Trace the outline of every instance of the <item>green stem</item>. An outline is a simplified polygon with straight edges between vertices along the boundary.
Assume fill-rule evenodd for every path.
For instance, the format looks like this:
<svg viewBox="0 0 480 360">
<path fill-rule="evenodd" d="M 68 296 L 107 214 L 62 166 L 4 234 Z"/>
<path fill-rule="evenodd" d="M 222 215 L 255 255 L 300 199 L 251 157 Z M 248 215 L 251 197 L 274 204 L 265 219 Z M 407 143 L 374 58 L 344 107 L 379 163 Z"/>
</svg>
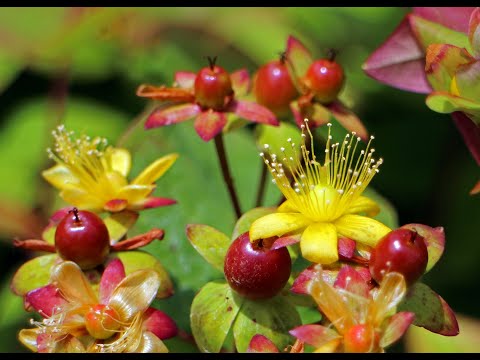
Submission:
<svg viewBox="0 0 480 360">
<path fill-rule="evenodd" d="M 264 163 L 263 159 L 262 158 L 261 165 L 261 176 L 259 182 L 256 199 L 255 206 L 256 207 L 258 207 L 262 205 L 264 195 L 266 182 L 267 172 L 267 168 Z"/>
<path fill-rule="evenodd" d="M 214 137 L 217 155 L 221 167 L 223 178 L 228 190 L 233 208 L 238 219 L 242 214 L 239 203 L 238 198 L 234 186 L 229 167 L 225 151 L 224 143 L 223 139 L 223 135 L 224 134 L 220 133 Z"/>
</svg>

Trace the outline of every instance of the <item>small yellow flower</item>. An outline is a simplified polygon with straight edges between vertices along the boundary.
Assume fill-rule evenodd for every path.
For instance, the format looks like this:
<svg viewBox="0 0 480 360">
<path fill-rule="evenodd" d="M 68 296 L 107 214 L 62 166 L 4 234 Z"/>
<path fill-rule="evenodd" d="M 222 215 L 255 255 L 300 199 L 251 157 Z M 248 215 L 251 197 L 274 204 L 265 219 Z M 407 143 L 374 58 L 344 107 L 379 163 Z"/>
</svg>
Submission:
<svg viewBox="0 0 480 360">
<path fill-rule="evenodd" d="M 285 148 L 281 148 L 282 156 L 260 154 L 264 159 L 273 177 L 273 180 L 287 200 L 279 207 L 277 212 L 257 219 L 250 227 L 250 237 L 251 241 L 274 236 L 301 234 L 300 246 L 303 257 L 315 263 L 328 264 L 338 260 L 337 240 L 339 236 L 350 238 L 361 244 L 373 247 L 391 229 L 368 216 L 376 216 L 380 207 L 372 200 L 361 195 L 376 173 L 383 160 L 373 160 L 374 149 L 370 148 L 372 136 L 365 150 L 360 150 L 360 155 L 355 161 L 355 154 L 360 138 L 353 132 L 347 135 L 342 143 L 333 143 L 329 125 L 328 139 L 325 150 L 325 160 L 322 166 L 318 161 L 314 152 L 313 137 L 308 126 L 308 120 L 304 120 L 307 126 L 302 125 L 302 135 L 301 156 L 305 165 L 301 165 L 295 150 L 295 144 L 288 140 L 295 153 L 293 157 L 286 154 Z M 310 151 L 305 146 L 306 130 L 312 143 Z M 291 173 L 293 180 L 287 176 L 286 172 Z M 265 150 L 270 147 L 266 143 Z M 363 213 L 367 216 L 358 215 Z"/>
<path fill-rule="evenodd" d="M 131 156 L 128 150 L 109 146 L 106 139 L 98 137 L 92 139 L 85 135 L 76 139 L 73 132 L 67 131 L 62 124 L 53 133 L 55 140 L 55 149 L 48 149 L 49 156 L 58 164 L 42 172 L 43 177 L 51 184 L 60 190 L 60 196 L 68 203 L 82 209 L 98 212 L 104 211 L 117 212 L 126 209 L 136 211 L 161 206 L 175 204 L 176 200 L 165 198 L 149 197 L 156 187 L 155 181 L 163 175 L 177 159 L 178 154 L 173 153 L 160 158 L 153 162 L 139 175 L 129 183 L 127 179 L 131 166 Z"/>
</svg>

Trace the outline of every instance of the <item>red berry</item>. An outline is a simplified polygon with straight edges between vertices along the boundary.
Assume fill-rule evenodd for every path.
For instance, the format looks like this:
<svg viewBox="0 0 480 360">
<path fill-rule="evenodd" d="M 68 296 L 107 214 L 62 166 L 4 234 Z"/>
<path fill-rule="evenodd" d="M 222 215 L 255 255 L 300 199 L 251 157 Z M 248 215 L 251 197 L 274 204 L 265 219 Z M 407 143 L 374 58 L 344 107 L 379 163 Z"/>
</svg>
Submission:
<svg viewBox="0 0 480 360">
<path fill-rule="evenodd" d="M 373 352 L 378 345 L 378 336 L 375 332 L 373 327 L 365 324 L 358 324 L 353 326 L 346 331 L 344 335 L 344 344 L 345 352 L 352 353 L 360 353 Z"/>
<path fill-rule="evenodd" d="M 85 325 L 88 332 L 91 336 L 97 339 L 106 339 L 112 336 L 115 332 L 120 326 L 119 317 L 116 311 L 112 308 L 106 305 L 102 304 L 98 304 L 90 307 L 88 311 L 85 316 Z"/>
<path fill-rule="evenodd" d="M 304 83 L 314 94 L 316 100 L 322 103 L 329 103 L 335 100 L 343 86 L 345 79 L 343 68 L 335 61 L 328 59 L 320 59 L 313 62 L 308 69 L 306 74 L 304 77 Z"/>
<path fill-rule="evenodd" d="M 102 219 L 94 213 L 87 211 L 78 210 L 75 208 L 61 220 L 56 229 L 55 236 L 55 247 L 61 258 L 65 260 L 70 260 L 76 263 L 83 269 L 91 269 L 104 262 L 110 251 L 110 243 L 108 230 Z"/>
<path fill-rule="evenodd" d="M 277 115 L 282 115 L 289 112 L 289 105 L 291 101 L 295 99 L 297 95 L 297 91 L 288 72 L 285 62 L 282 57 L 282 59 L 269 62 L 258 69 L 254 79 L 253 90 L 256 100 L 256 102 L 268 108 Z"/>
<path fill-rule="evenodd" d="M 410 285 L 419 279 L 425 272 L 428 260 L 428 251 L 423 237 L 416 232 L 409 229 L 400 228 L 392 231 L 383 237 L 372 251 L 371 254 L 369 266 L 372 277 L 379 283 L 387 272 L 397 272 L 403 275 L 407 284 Z"/>
<path fill-rule="evenodd" d="M 194 86 L 195 99 L 199 105 L 205 108 L 210 108 L 214 110 L 222 110 L 228 102 L 230 96 L 233 95 L 233 91 L 229 73 L 221 67 L 215 65 L 215 57 L 213 60 L 209 58 L 210 66 L 202 68 L 197 74 L 195 79 Z"/>
<path fill-rule="evenodd" d="M 244 297 L 251 299 L 260 299 L 273 297 L 281 291 L 288 281 L 291 271 L 291 259 L 288 251 L 285 247 L 273 250 L 264 245 L 264 241 L 261 240 L 254 244 L 250 243 L 249 233 L 246 232 L 233 241 L 225 256 L 224 270 L 225 276 L 231 288 Z"/>
</svg>

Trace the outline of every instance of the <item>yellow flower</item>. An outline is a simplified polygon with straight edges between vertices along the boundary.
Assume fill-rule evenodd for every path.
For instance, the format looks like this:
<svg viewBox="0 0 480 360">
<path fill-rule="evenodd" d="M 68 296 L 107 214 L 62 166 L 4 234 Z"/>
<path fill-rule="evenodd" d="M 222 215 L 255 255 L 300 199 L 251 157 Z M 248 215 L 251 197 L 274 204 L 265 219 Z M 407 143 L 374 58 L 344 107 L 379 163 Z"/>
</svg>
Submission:
<svg viewBox="0 0 480 360">
<path fill-rule="evenodd" d="M 176 200 L 165 198 L 149 197 L 156 187 L 155 181 L 163 175 L 177 159 L 178 154 L 173 153 L 157 159 L 132 181 L 128 183 L 127 177 L 131 167 L 131 154 L 125 149 L 108 146 L 106 139 L 98 137 L 92 139 L 85 134 L 76 140 L 73 132 L 68 132 L 62 124 L 53 133 L 55 140 L 55 149 L 48 149 L 49 156 L 58 164 L 42 172 L 44 178 L 55 187 L 61 190 L 60 195 L 66 202 L 82 209 L 98 212 L 105 211 L 116 212 L 128 209 L 133 211 L 174 204 Z"/>
<path fill-rule="evenodd" d="M 305 164 L 303 168 L 295 151 L 294 157 L 286 155 L 285 148 L 281 148 L 283 156 L 277 158 L 277 154 L 268 154 L 270 159 L 263 153 L 260 154 L 264 159 L 273 177 L 273 180 L 287 200 L 279 207 L 277 212 L 257 219 L 250 227 L 250 237 L 251 241 L 274 236 L 301 234 L 300 246 L 303 257 L 315 263 L 328 264 L 338 260 L 337 240 L 339 236 L 350 238 L 361 244 L 373 247 L 391 229 L 368 216 L 376 216 L 380 208 L 374 201 L 361 195 L 376 173 L 383 160 L 373 160 L 374 149 L 370 148 L 372 136 L 365 150 L 360 150 L 360 155 L 355 161 L 355 154 L 360 138 L 353 132 L 347 135 L 342 143 L 333 143 L 329 125 L 328 139 L 325 150 L 325 160 L 323 166 L 318 162 L 314 152 L 313 137 L 308 126 L 308 120 L 304 120 L 307 126 L 302 125 L 302 135 L 301 156 Z M 311 140 L 311 150 L 307 149 L 305 144 L 306 130 Z M 296 145 L 288 139 L 294 151 Z M 291 174 L 293 180 L 286 176 L 287 172 Z M 265 148 L 270 148 L 266 143 Z M 364 212 L 367 216 L 360 215 Z"/>
</svg>

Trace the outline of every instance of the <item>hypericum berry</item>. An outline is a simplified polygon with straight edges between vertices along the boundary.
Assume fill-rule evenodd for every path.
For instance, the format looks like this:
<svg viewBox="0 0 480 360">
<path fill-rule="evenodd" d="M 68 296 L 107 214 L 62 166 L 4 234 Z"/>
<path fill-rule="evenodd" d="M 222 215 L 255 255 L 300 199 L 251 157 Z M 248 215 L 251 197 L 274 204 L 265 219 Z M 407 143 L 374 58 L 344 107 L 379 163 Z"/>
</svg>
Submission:
<svg viewBox="0 0 480 360">
<path fill-rule="evenodd" d="M 55 246 L 58 253 L 63 260 L 70 260 L 76 263 L 84 270 L 93 268 L 103 263 L 110 251 L 110 242 L 108 230 L 102 219 L 93 212 L 78 210 L 74 207 L 60 222 L 56 228 L 55 237 Z"/>
<path fill-rule="evenodd" d="M 208 57 L 209 62 L 209 66 L 203 68 L 197 73 L 194 84 L 194 89 L 195 99 L 199 105 L 205 108 L 210 108 L 214 110 L 222 110 L 228 102 L 230 97 L 233 95 L 233 89 L 229 73 L 226 70 L 219 66 L 215 65 L 216 57 L 212 58 Z"/>
<path fill-rule="evenodd" d="M 254 78 L 253 88 L 253 92 L 255 96 L 256 102 L 268 108 L 277 115 L 282 115 L 289 111 L 289 105 L 291 101 L 295 99 L 298 93 L 292 81 L 287 68 L 286 63 L 285 53 L 282 53 L 279 60 L 270 61 L 259 68 Z"/>
<path fill-rule="evenodd" d="M 291 272 L 291 259 L 288 250 L 284 247 L 272 250 L 265 241 L 260 240 L 254 244 L 250 243 L 249 233 L 245 232 L 232 242 L 228 250 L 225 258 L 224 269 L 225 276 L 231 288 L 244 297 L 251 299 L 261 299 L 273 297 L 281 291 L 287 282 Z"/>
<path fill-rule="evenodd" d="M 345 352 L 352 353 L 364 353 L 373 351 L 378 344 L 378 336 L 376 335 L 373 327 L 365 324 L 358 324 L 351 327 L 345 332 L 344 337 L 344 344 Z"/>
<path fill-rule="evenodd" d="M 425 272 L 428 260 L 428 251 L 423 237 L 415 231 L 403 228 L 400 228 L 392 231 L 383 237 L 372 251 L 371 254 L 369 266 L 372 277 L 380 283 L 384 275 L 388 272 L 397 272 L 403 275 L 407 284 L 410 285 L 419 279 Z"/>
<path fill-rule="evenodd" d="M 115 332 L 120 326 L 119 317 L 116 311 L 112 308 L 106 305 L 102 304 L 98 304 L 90 307 L 85 316 L 85 325 L 88 332 L 91 336 L 97 339 L 106 339 L 112 336 Z"/>
<path fill-rule="evenodd" d="M 304 77 L 304 83 L 314 94 L 316 100 L 322 103 L 330 103 L 336 99 L 344 84 L 345 80 L 344 72 L 342 66 L 336 62 L 334 60 L 336 53 L 331 50 L 328 58 L 319 59 L 313 62 L 308 69 Z"/>
</svg>

